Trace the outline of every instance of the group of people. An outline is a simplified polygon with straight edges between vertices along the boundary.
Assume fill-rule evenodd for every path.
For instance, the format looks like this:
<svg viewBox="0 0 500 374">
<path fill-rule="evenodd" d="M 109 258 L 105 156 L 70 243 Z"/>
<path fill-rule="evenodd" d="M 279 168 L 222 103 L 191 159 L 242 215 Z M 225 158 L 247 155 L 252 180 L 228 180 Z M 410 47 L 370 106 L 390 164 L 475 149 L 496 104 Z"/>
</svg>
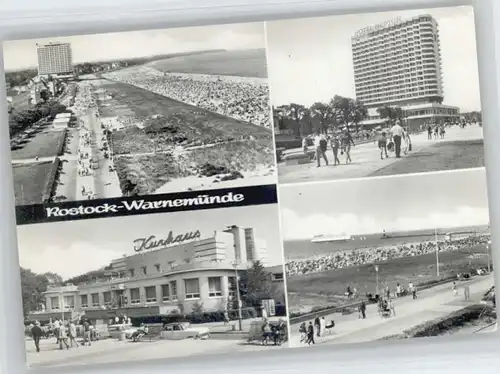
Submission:
<svg viewBox="0 0 500 374">
<path fill-rule="evenodd" d="M 299 326 L 300 342 L 310 345 L 315 343 L 315 338 L 324 336 L 326 333 L 335 327 L 335 323 L 332 319 L 328 324 L 324 316 L 320 318 L 319 316 L 314 319 L 315 320 L 308 323 L 304 322 Z"/>
<path fill-rule="evenodd" d="M 147 66 L 140 66 L 104 74 L 106 78 L 130 84 L 190 105 L 242 121 L 269 128 L 271 127 L 271 117 L 269 108 L 269 90 L 265 79 L 234 77 L 215 75 L 171 73 L 164 73 Z"/>
<path fill-rule="evenodd" d="M 40 340 L 43 338 L 48 338 L 53 335 L 56 339 L 56 344 L 59 345 L 59 349 L 63 350 L 64 348 L 68 349 L 74 347 L 80 347 L 76 339 L 78 332 L 77 326 L 74 321 L 65 321 L 58 319 L 54 321 L 51 320 L 43 327 L 39 321 L 35 321 L 35 323 L 28 326 L 27 332 L 33 340 L 35 345 L 36 351 L 40 353 Z M 83 339 L 82 346 L 91 345 L 92 340 L 96 337 L 97 332 L 88 320 L 82 320 L 80 322 Z"/>
<path fill-rule="evenodd" d="M 340 134 L 334 135 L 336 134 L 325 135 L 317 131 L 314 136 L 313 140 L 314 152 L 314 158 L 317 163 L 317 167 L 321 167 L 321 159 L 325 160 L 325 165 L 328 166 L 329 162 L 327 155 L 328 144 L 329 144 L 333 154 L 334 165 L 336 166 L 341 163 L 339 156 L 339 151 L 341 155 L 345 155 L 345 164 L 352 162 L 351 155 L 350 157 L 351 148 L 355 146 L 355 144 L 351 134 L 345 127 Z M 302 147 L 305 154 L 309 153 L 308 139 L 306 136 L 302 141 Z"/>
<path fill-rule="evenodd" d="M 417 256 L 435 252 L 435 242 L 421 242 L 423 243 L 406 244 L 349 250 L 342 250 L 312 259 L 298 260 L 291 260 L 286 263 L 286 273 L 288 276 L 301 275 L 368 264 L 381 262 L 396 258 Z M 488 243 L 489 238 L 484 235 L 474 235 L 465 238 L 439 242 L 440 251 L 454 251 L 466 247 Z"/>
</svg>

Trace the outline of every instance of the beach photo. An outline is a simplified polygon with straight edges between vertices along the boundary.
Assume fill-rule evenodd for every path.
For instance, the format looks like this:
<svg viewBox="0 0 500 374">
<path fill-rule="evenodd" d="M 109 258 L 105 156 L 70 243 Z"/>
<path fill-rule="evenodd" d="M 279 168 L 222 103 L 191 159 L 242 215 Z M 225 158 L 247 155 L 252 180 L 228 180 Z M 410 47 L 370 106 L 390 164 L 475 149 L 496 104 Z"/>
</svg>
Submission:
<svg viewBox="0 0 500 374">
<path fill-rule="evenodd" d="M 346 179 L 484 167 L 483 139 L 474 18 L 473 8 L 469 6 L 426 9 L 287 20 L 268 22 L 266 26 L 268 69 L 278 167 L 279 184 Z"/>
<path fill-rule="evenodd" d="M 496 330 L 495 298 L 485 170 L 478 169 L 382 178 L 358 179 L 348 181 L 322 182 L 280 187 L 280 198 L 290 324 L 290 345 L 294 347 L 328 344 L 342 344 L 436 336 L 484 333 Z"/>
<path fill-rule="evenodd" d="M 254 23 L 50 38 L 41 40 L 8 41 L 3 44 L 16 205 L 24 205 L 155 194 L 233 187 L 272 184 L 276 182 L 275 161 L 265 53 L 264 23 Z"/>
<path fill-rule="evenodd" d="M 18 232 L 27 359 L 29 366 L 36 367 L 78 365 L 160 359 L 186 358 L 190 356 L 279 349 L 287 346 L 288 337 L 282 249 L 279 231 L 279 212 L 276 204 L 164 214 L 159 214 L 18 226 Z"/>
</svg>

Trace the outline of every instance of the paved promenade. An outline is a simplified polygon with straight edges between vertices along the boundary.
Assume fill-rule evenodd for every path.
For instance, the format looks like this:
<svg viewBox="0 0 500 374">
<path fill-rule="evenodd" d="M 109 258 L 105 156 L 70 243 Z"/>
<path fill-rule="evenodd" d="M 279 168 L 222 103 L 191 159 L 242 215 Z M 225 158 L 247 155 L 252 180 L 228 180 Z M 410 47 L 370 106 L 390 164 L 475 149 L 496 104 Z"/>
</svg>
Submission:
<svg viewBox="0 0 500 374">
<path fill-rule="evenodd" d="M 278 166 L 279 184 L 315 181 L 322 181 L 355 178 L 366 177 L 375 174 L 379 171 L 401 162 L 410 157 L 418 157 L 421 153 L 427 163 L 431 163 L 428 156 L 424 154 L 426 149 L 446 144 L 459 148 L 463 148 L 462 142 L 483 140 L 483 129 L 476 124 L 462 129 L 456 126 L 448 128 L 445 139 L 427 139 L 427 133 L 412 135 L 412 150 L 407 157 L 403 155 L 401 159 L 396 159 L 394 153 L 389 153 L 389 158 L 381 160 L 379 150 L 375 142 L 361 144 L 352 148 L 351 153 L 352 163 L 346 165 L 344 156 L 339 153 L 340 165 L 334 166 L 332 151 L 328 148 L 327 155 L 330 165 L 317 168 L 315 161 L 307 164 L 297 165 L 286 165 L 282 161 Z M 445 164 L 447 160 L 438 153 L 433 153 L 434 169 L 442 170 L 449 169 Z M 288 150 L 287 153 L 294 153 L 301 150 Z M 469 157 L 477 157 L 472 152 Z M 465 159 L 462 163 L 468 165 Z M 401 174 L 400 171 L 393 174 Z M 485 165 L 474 165 L 478 167 Z M 421 172 L 421 169 L 414 172 Z M 457 168 L 461 168 L 459 164 Z"/>
<path fill-rule="evenodd" d="M 378 315 L 378 308 L 376 304 L 367 305 L 366 319 L 359 319 L 357 312 L 349 315 L 343 315 L 337 313 L 324 316 L 327 322 L 334 320 L 336 325 L 331 334 L 326 334 L 322 337 L 315 338 L 317 344 L 340 344 L 365 342 L 378 340 L 388 336 L 399 334 L 410 328 L 438 318 L 446 316 L 471 304 L 479 303 L 483 295 L 493 285 L 493 274 L 482 277 L 478 277 L 468 282 L 471 292 L 471 300 L 465 302 L 463 294 L 463 285 L 458 283 L 459 296 L 454 296 L 451 287 L 452 283 L 449 283 L 431 288 L 418 293 L 418 297 L 415 301 L 409 296 L 394 300 L 396 315 L 388 318 L 383 318 Z M 305 345 L 300 343 L 299 324 L 291 325 L 290 343 L 292 347 Z"/>
</svg>

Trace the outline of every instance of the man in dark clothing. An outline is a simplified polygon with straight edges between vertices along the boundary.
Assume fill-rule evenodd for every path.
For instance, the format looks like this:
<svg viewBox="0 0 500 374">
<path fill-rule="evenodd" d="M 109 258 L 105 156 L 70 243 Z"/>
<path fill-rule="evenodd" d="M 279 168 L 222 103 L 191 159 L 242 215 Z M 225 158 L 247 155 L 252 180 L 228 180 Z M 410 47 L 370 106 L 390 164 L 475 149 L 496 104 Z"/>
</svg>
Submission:
<svg viewBox="0 0 500 374">
<path fill-rule="evenodd" d="M 321 328 L 321 322 L 319 317 L 316 317 L 316 318 L 314 322 L 314 326 L 316 329 L 318 338 L 320 336 Z"/>
<path fill-rule="evenodd" d="M 40 324 L 38 321 L 34 324 L 36 325 L 31 329 L 32 338 L 33 338 L 37 353 L 38 352 L 40 352 L 40 348 L 39 345 L 41 337 L 45 334 L 44 333 L 40 326 Z"/>
<path fill-rule="evenodd" d="M 309 322 L 309 324 L 307 332 L 307 344 L 312 345 L 310 344 L 315 344 L 314 337 L 314 328 L 312 322 Z"/>
<path fill-rule="evenodd" d="M 366 305 L 364 301 L 362 301 L 359 308 L 360 310 L 361 315 L 362 319 L 365 319 L 366 317 Z"/>
</svg>

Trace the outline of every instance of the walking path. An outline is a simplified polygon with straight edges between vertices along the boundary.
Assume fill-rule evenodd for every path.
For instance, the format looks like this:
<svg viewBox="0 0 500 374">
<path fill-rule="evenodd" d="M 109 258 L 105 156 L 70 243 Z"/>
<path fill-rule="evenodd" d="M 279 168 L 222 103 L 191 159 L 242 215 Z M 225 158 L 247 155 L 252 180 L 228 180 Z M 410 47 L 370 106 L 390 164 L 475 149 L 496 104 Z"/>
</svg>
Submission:
<svg viewBox="0 0 500 374">
<path fill-rule="evenodd" d="M 380 152 L 375 142 L 370 142 L 353 147 L 351 151 L 351 158 L 353 162 L 347 165 L 345 163 L 345 157 L 339 154 L 341 164 L 336 166 L 332 165 L 333 159 L 332 149 L 328 148 L 327 155 L 330 165 L 317 168 L 315 161 L 307 164 L 297 165 L 287 165 L 282 161 L 278 166 L 279 183 L 282 184 L 309 181 L 332 180 L 365 177 L 379 170 L 402 160 L 405 156 L 403 154 L 401 159 L 396 159 L 393 152 L 388 159 L 380 160 Z M 426 132 L 414 135 L 412 135 L 412 150 L 411 154 L 414 154 L 436 144 L 459 141 L 469 141 L 483 139 L 483 133 L 482 128 L 477 125 L 472 125 L 462 129 L 457 126 L 447 128 L 445 139 L 428 139 Z M 291 153 L 302 152 L 301 148 L 286 151 L 286 153 Z"/>
<path fill-rule="evenodd" d="M 367 305 L 366 319 L 359 319 L 358 312 L 348 315 L 342 315 L 338 313 L 326 315 L 325 319 L 328 323 L 333 319 L 336 325 L 331 334 L 316 338 L 316 344 L 338 344 L 374 341 L 389 336 L 403 333 L 407 329 L 438 318 L 443 317 L 468 305 L 479 303 L 483 295 L 493 285 L 493 274 L 482 277 L 477 277 L 469 282 L 471 295 L 471 300 L 465 302 L 461 284 L 457 284 L 459 295 L 454 297 L 451 287 L 451 283 L 438 286 L 420 292 L 417 299 L 413 300 L 410 296 L 394 299 L 393 302 L 395 307 L 396 315 L 388 318 L 383 318 L 378 315 L 378 306 L 374 304 Z M 291 346 L 301 346 L 298 329 L 300 324 L 293 324 L 291 328 L 291 335 L 290 342 Z"/>
</svg>

